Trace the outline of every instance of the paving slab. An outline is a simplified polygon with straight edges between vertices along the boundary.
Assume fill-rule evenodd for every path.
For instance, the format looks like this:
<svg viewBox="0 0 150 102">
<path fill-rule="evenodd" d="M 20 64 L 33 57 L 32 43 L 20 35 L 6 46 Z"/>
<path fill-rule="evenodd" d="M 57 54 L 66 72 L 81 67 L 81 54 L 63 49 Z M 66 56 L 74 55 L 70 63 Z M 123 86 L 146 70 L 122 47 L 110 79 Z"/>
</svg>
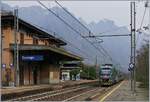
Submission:
<svg viewBox="0 0 150 102">
<path fill-rule="evenodd" d="M 149 100 L 149 96 L 148 94 L 149 92 L 150 91 L 144 88 L 140 88 L 138 87 L 140 83 L 138 81 L 136 84 L 136 94 L 133 94 L 132 90 L 131 92 L 130 81 L 126 80 L 127 81 L 123 81 L 123 83 L 107 97 L 103 100 L 106 101 L 144 101 L 144 102 Z"/>
</svg>

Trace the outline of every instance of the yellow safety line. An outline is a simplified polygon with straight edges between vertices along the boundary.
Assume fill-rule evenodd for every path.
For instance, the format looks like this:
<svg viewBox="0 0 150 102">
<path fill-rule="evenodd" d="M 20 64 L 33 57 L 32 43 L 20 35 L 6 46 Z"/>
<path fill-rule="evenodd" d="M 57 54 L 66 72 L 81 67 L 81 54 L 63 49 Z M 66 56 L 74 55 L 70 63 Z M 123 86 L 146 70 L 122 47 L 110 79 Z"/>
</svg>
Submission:
<svg viewBox="0 0 150 102">
<path fill-rule="evenodd" d="M 112 90 L 105 96 L 101 99 L 100 100 L 99 102 L 102 102 L 111 94 L 122 85 L 124 81 L 121 82 L 121 83 Z"/>
</svg>

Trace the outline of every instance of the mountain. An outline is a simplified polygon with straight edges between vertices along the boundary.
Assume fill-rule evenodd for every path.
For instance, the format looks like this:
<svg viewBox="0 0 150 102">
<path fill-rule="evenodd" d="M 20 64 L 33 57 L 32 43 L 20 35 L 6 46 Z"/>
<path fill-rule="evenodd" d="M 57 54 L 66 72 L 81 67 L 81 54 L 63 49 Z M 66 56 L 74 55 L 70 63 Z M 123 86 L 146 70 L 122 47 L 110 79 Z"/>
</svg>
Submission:
<svg viewBox="0 0 150 102">
<path fill-rule="evenodd" d="M 102 55 L 102 53 L 98 51 L 90 44 L 77 33 L 78 32 L 80 32 L 83 36 L 87 36 L 90 32 L 88 31 L 71 17 L 67 14 L 60 8 L 58 7 L 54 7 L 50 9 L 55 12 L 58 16 L 62 17 L 72 28 L 76 30 L 76 32 L 74 31 L 67 26 L 60 20 L 47 10 L 42 8 L 39 6 L 33 6 L 29 7 L 23 7 L 19 8 L 19 17 L 24 20 L 37 26 L 41 27 L 52 34 L 60 38 L 62 38 L 69 44 L 63 48 L 65 48 L 65 49 L 81 56 L 86 59 L 85 60 L 85 64 L 86 63 L 94 64 L 96 56 L 97 56 L 99 65 L 100 64 L 105 63 L 109 63 L 111 62 L 109 58 Z M 110 38 L 101 38 L 105 42 L 98 44 L 94 44 L 97 46 L 102 50 L 100 46 L 103 46 L 107 51 L 114 61 L 121 64 L 124 68 L 121 70 L 127 71 L 128 63 L 129 63 L 130 45 L 130 41 L 129 37 L 114 37 Z M 129 34 L 129 30 L 125 27 L 120 27 L 116 25 L 114 21 L 108 19 L 100 20 L 98 23 L 92 22 L 88 24 L 81 18 L 78 19 L 91 30 L 95 35 L 106 34 Z M 11 10 L 13 10 L 13 8 L 6 4 L 2 4 L 2 9 Z M 87 38 L 92 42 L 94 42 L 94 38 Z M 110 31 L 112 32 L 103 33 L 101 33 L 106 31 Z M 82 50 L 81 51 L 76 48 L 77 47 Z"/>
<path fill-rule="evenodd" d="M 100 44 L 105 48 L 115 61 L 119 63 L 124 67 L 125 67 L 125 68 L 127 72 L 127 66 L 129 62 L 130 50 L 130 41 L 129 37 L 106 37 L 102 38 L 104 42 Z M 94 34 L 101 35 L 115 35 L 119 34 L 117 35 L 124 34 L 129 34 L 129 29 L 128 31 L 127 27 L 118 27 L 113 21 L 105 19 L 106 20 L 102 20 L 97 23 L 93 22 L 89 24 L 89 28 L 93 31 L 96 33 Z M 104 32 L 106 33 L 103 33 Z"/>
</svg>

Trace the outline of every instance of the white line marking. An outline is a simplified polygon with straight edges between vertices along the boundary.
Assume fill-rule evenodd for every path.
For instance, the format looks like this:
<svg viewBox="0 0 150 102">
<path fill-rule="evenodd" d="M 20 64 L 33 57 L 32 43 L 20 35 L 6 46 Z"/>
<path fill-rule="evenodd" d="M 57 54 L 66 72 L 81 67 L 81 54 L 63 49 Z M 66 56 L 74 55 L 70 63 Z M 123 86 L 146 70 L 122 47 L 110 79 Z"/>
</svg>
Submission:
<svg viewBox="0 0 150 102">
<path fill-rule="evenodd" d="M 105 96 L 101 99 L 100 100 L 99 102 L 102 102 L 111 94 L 117 89 L 125 82 L 123 80 L 121 83 L 112 90 Z"/>
</svg>

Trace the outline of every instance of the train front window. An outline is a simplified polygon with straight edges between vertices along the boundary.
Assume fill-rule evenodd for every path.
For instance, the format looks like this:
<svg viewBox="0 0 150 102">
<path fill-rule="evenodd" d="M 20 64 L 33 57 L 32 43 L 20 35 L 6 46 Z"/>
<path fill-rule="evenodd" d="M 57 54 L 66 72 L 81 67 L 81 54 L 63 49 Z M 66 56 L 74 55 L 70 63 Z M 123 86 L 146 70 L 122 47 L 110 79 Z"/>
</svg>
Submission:
<svg viewBox="0 0 150 102">
<path fill-rule="evenodd" d="M 102 69 L 101 73 L 104 74 L 110 74 L 110 69 L 108 69 L 104 68 L 106 69 Z"/>
<path fill-rule="evenodd" d="M 106 67 L 104 68 L 102 68 L 101 71 L 101 76 L 103 77 L 106 76 L 104 77 L 109 76 L 110 76 L 111 72 L 111 69 Z"/>
<path fill-rule="evenodd" d="M 102 68 L 102 70 L 110 70 L 110 68 Z"/>
</svg>

